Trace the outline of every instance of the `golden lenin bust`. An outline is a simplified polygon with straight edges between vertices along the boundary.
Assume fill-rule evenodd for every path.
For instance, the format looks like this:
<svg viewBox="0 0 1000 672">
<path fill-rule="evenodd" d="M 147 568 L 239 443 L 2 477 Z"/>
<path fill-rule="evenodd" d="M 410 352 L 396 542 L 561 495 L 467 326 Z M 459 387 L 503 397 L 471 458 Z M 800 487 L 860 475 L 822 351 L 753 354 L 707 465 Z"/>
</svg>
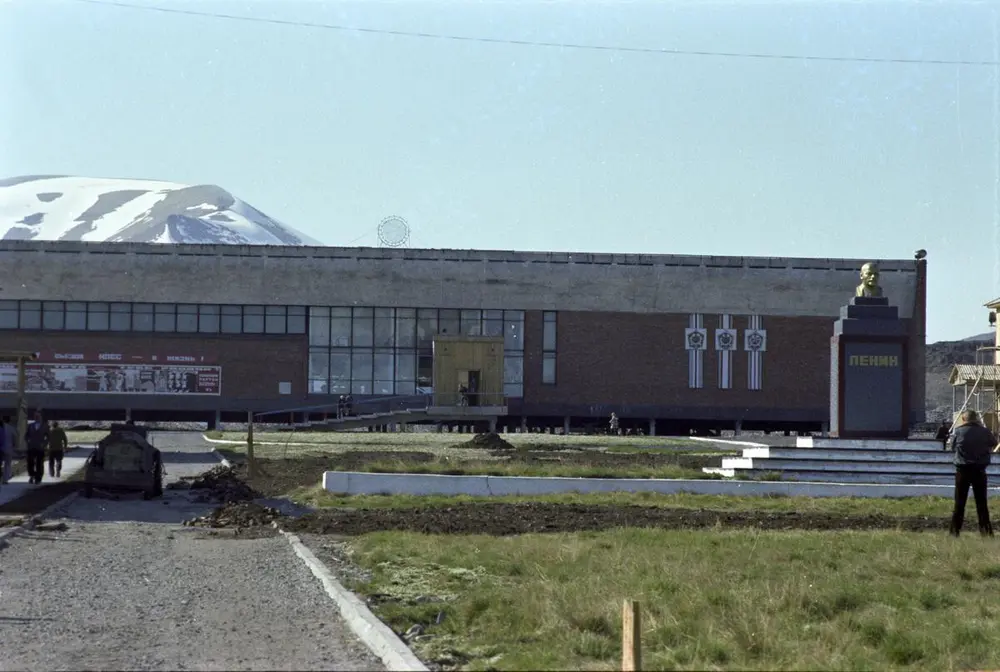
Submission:
<svg viewBox="0 0 1000 672">
<path fill-rule="evenodd" d="M 878 285 L 879 277 L 879 270 L 878 265 L 874 262 L 868 262 L 861 267 L 860 274 L 861 283 L 856 287 L 856 297 L 883 297 L 882 288 Z"/>
</svg>

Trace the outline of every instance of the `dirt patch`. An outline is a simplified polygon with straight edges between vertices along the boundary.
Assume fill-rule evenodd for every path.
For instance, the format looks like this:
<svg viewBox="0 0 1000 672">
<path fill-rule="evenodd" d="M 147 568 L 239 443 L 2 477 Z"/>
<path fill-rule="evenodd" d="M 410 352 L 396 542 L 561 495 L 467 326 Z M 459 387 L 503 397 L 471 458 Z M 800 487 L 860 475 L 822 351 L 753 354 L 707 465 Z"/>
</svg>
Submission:
<svg viewBox="0 0 1000 672">
<path fill-rule="evenodd" d="M 229 467 L 219 466 L 191 479 L 183 479 L 181 483 L 187 482 L 189 489 L 199 491 L 199 496 L 194 500 L 199 502 L 220 501 L 224 503 L 249 501 L 259 496 L 257 492 L 241 478 L 237 471 Z"/>
<path fill-rule="evenodd" d="M 460 504 L 456 506 L 402 509 L 326 510 L 308 514 L 300 518 L 283 520 L 280 524 L 285 530 L 318 534 L 357 535 L 378 531 L 402 530 L 433 534 L 482 534 L 497 536 L 536 533 L 595 531 L 619 527 L 646 527 L 670 529 L 743 528 L 756 528 L 766 530 L 873 530 L 896 529 L 907 531 L 947 531 L 948 521 L 943 518 L 919 517 L 897 517 L 881 515 L 841 516 L 818 513 L 743 511 L 739 512 L 653 507 L 596 505 L 564 505 L 544 503 L 491 504 Z"/>
<path fill-rule="evenodd" d="M 269 527 L 276 521 L 280 520 L 282 516 L 278 510 L 247 501 L 242 502 L 228 502 L 207 515 L 183 522 L 185 526 L 217 529 L 222 528 L 251 529 L 265 526 Z"/>
<path fill-rule="evenodd" d="M 496 433 L 477 434 L 472 440 L 456 445 L 457 448 L 472 449 L 513 450 L 515 450 L 515 446 L 504 439 Z"/>
</svg>

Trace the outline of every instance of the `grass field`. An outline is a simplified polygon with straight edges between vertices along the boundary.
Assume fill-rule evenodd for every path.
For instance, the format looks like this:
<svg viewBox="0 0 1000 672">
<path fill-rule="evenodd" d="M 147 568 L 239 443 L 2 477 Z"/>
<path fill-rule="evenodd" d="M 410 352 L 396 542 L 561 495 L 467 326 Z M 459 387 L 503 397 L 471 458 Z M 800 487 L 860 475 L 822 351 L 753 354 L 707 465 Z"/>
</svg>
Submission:
<svg viewBox="0 0 1000 672">
<path fill-rule="evenodd" d="M 944 535 L 891 532 L 787 532 L 721 531 L 704 532 L 622 529 L 609 532 L 507 537 L 444 537 L 405 533 L 375 533 L 351 540 L 354 562 L 371 572 L 371 580 L 352 587 L 373 598 L 376 613 L 400 633 L 421 624 L 426 634 L 410 643 L 423 659 L 453 669 L 617 669 L 620 653 L 620 612 L 624 598 L 642 602 L 644 669 L 982 669 L 995 661 L 1000 647 L 1000 559 L 993 544 L 971 536 L 955 541 Z"/>
</svg>

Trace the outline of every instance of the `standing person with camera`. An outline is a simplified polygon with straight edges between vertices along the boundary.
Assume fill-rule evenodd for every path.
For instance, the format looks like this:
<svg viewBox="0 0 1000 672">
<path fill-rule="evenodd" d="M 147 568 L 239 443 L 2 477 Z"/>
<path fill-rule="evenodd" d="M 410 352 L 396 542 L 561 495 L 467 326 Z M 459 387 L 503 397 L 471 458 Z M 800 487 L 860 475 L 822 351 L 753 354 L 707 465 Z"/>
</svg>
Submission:
<svg viewBox="0 0 1000 672">
<path fill-rule="evenodd" d="M 991 453 L 997 446 L 997 440 L 990 430 L 981 424 L 979 416 L 975 411 L 968 410 L 962 412 L 948 439 L 949 448 L 954 452 L 954 462 L 956 469 L 954 510 L 950 530 L 950 535 L 958 537 L 962 529 L 969 488 L 972 488 L 976 507 L 980 534 L 984 536 L 994 536 L 988 508 L 988 487 L 987 468 L 991 462 Z"/>
</svg>

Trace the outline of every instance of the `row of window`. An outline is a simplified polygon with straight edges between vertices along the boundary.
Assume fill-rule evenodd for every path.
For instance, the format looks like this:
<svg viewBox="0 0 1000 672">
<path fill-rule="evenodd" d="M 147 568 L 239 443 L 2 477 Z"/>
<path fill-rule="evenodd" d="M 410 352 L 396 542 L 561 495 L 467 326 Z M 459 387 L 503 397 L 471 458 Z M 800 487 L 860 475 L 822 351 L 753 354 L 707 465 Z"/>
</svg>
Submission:
<svg viewBox="0 0 1000 672">
<path fill-rule="evenodd" d="M 379 308 L 366 307 L 322 308 L 312 307 L 309 316 L 309 341 L 311 347 L 347 347 L 413 349 L 431 351 L 434 335 L 442 334 L 504 337 L 506 352 L 523 352 L 523 336 L 524 312 L 511 310 Z"/>
<path fill-rule="evenodd" d="M 556 362 L 557 322 L 557 312 L 548 312 L 543 313 L 542 384 L 552 385 L 556 385 Z"/>
<path fill-rule="evenodd" d="M 316 394 L 396 395 L 431 391 L 433 384 L 433 355 L 389 350 L 333 349 L 311 348 L 309 355 L 309 393 Z M 504 393 L 510 397 L 523 397 L 523 354 L 506 354 L 504 358 Z"/>
<path fill-rule="evenodd" d="M 307 312 L 305 306 L 219 305 L 200 304 L 28 301 L 2 300 L 0 304 L 0 329 L 179 333 L 228 334 L 305 334 L 307 330 Z"/>
</svg>

